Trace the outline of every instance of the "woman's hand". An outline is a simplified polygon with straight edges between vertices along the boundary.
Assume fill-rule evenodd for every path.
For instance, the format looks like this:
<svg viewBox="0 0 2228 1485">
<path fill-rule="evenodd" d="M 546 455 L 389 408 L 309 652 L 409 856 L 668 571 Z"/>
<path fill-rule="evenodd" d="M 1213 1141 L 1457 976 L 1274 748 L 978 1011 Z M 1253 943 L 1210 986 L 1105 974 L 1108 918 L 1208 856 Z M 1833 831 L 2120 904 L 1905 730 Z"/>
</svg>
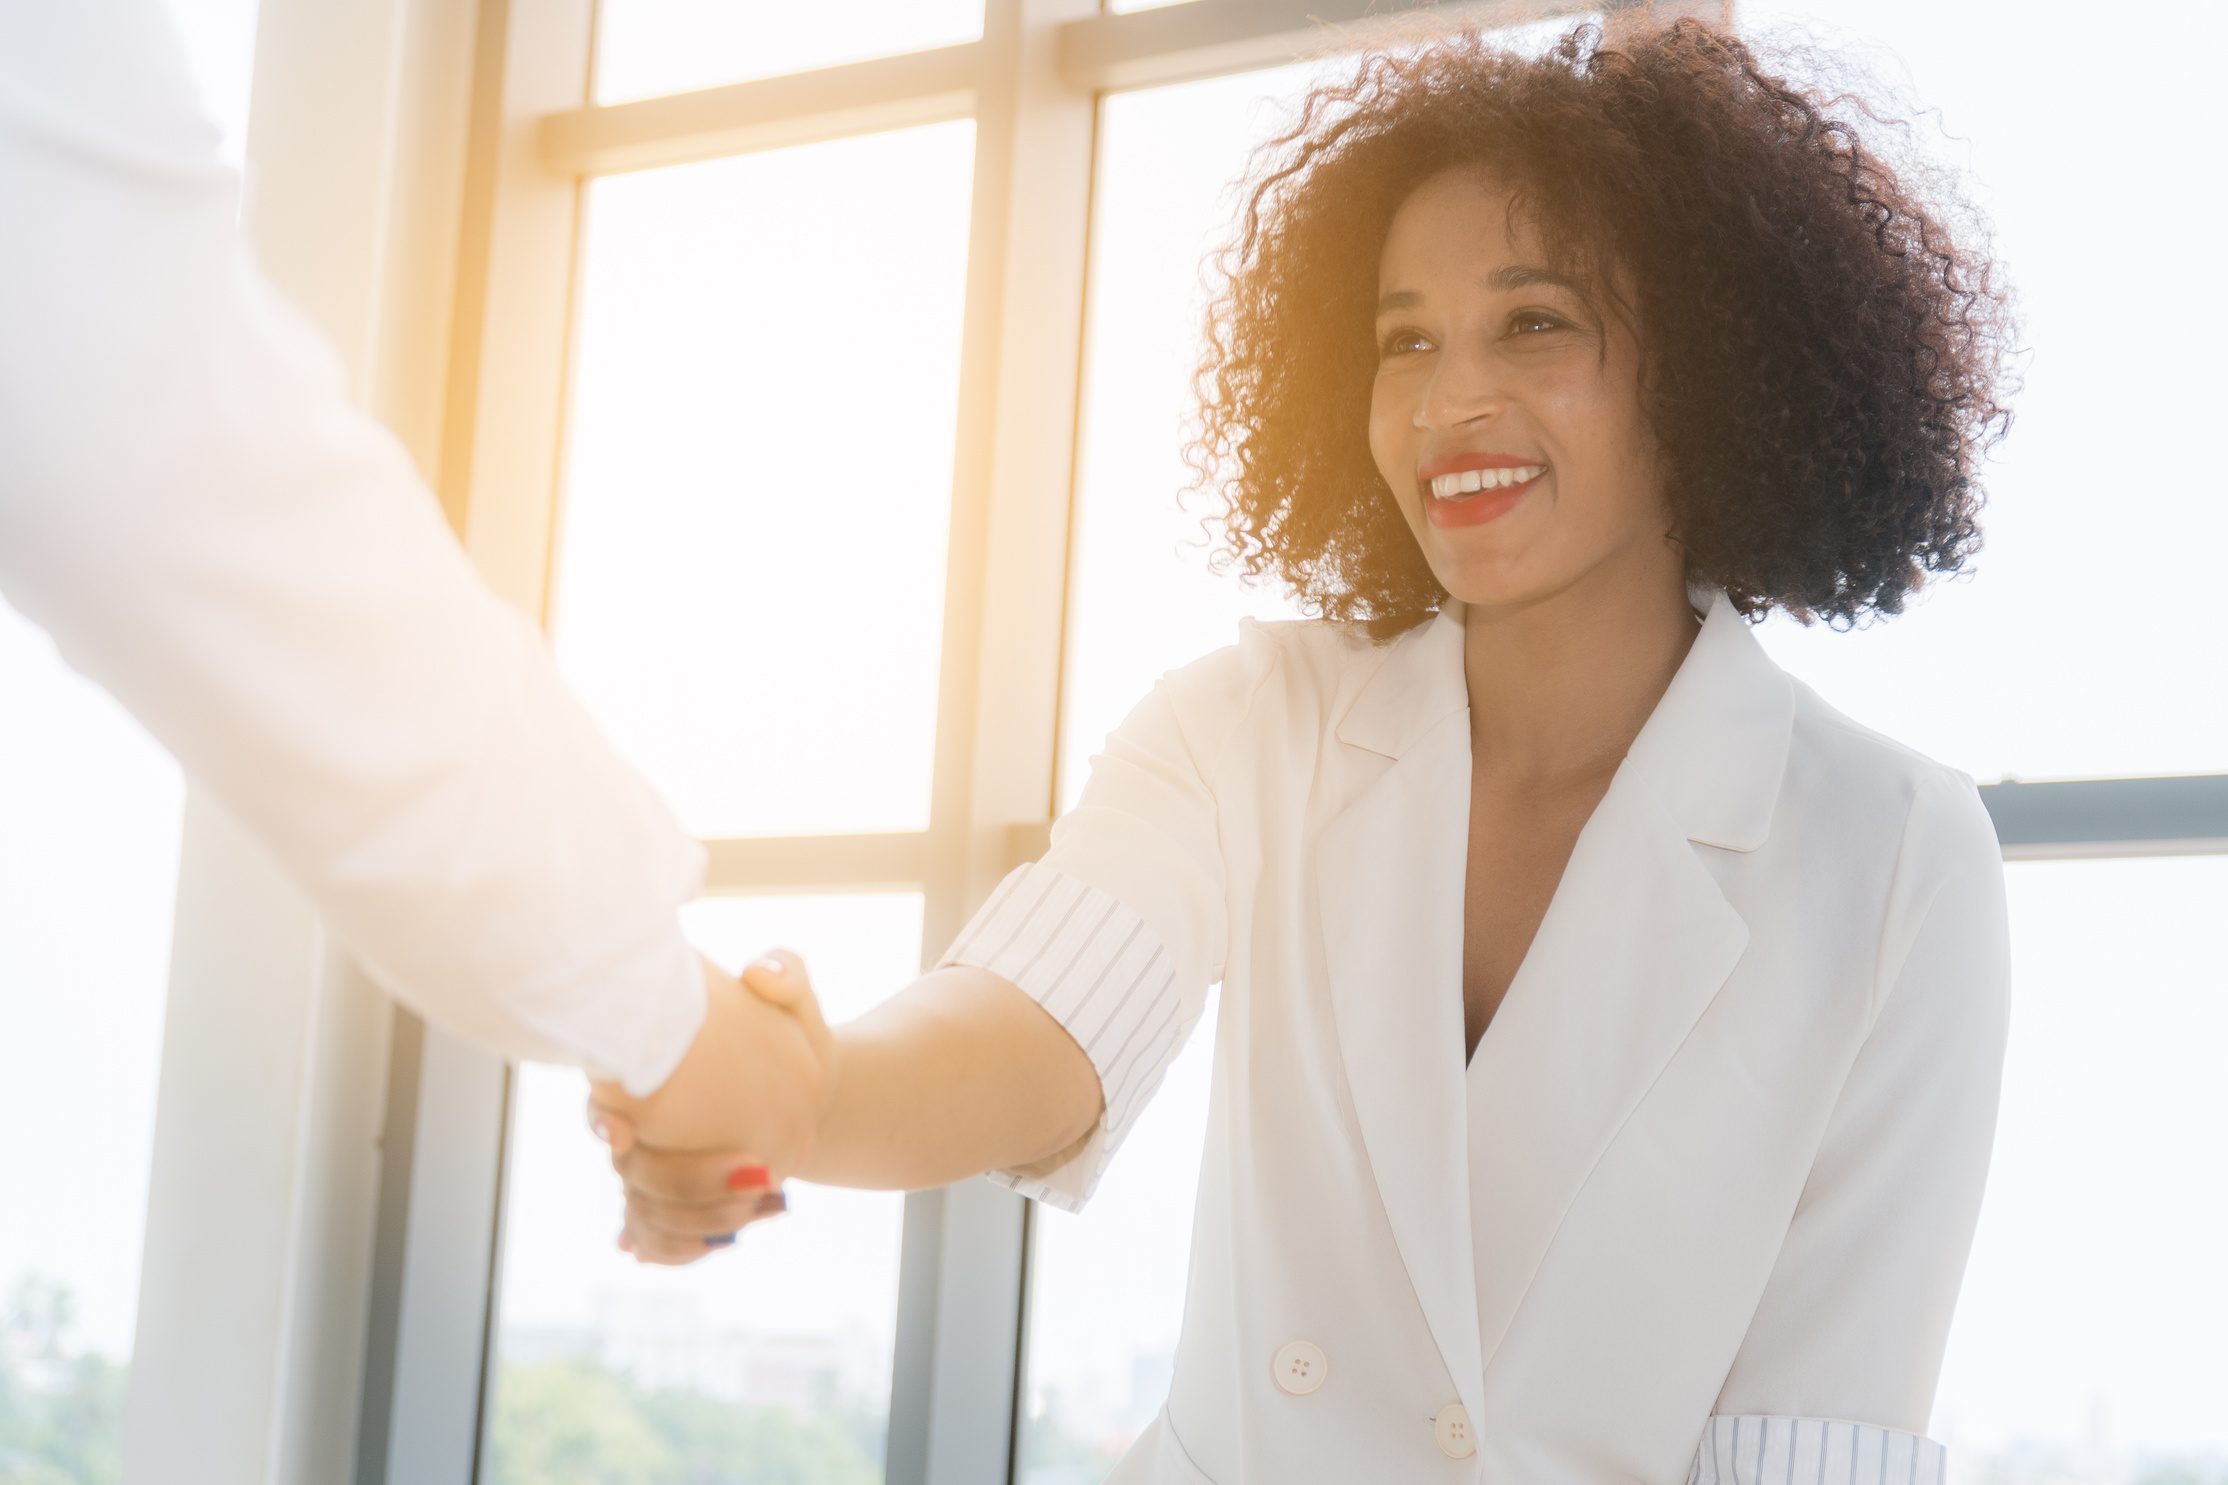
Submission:
<svg viewBox="0 0 2228 1485">
<path fill-rule="evenodd" d="M 590 1122 L 613 1149 L 613 1164 L 627 1187 L 626 1226 L 620 1244 L 643 1262 L 685 1264 L 731 1244 L 741 1227 L 784 1210 L 780 1184 L 810 1157 L 835 1082 L 835 1043 L 820 1014 L 800 960 L 778 951 L 746 967 L 741 983 L 706 964 L 707 1018 L 681 1064 L 658 1092 L 638 1101 L 614 1084 L 592 1084 Z M 666 1181 L 651 1190 L 644 1177 L 671 1165 L 686 1165 L 694 1177 L 683 1196 Z"/>
<path fill-rule="evenodd" d="M 787 1176 L 858 1189 L 913 1190 L 943 1185 L 989 1170 L 1027 1165 L 1077 1146 L 1097 1124 L 1104 1107 L 1099 1075 L 1080 1045 L 1046 1010 L 1014 984 L 980 968 L 946 965 L 831 1034 L 822 1022 L 799 960 L 781 953 L 752 964 L 732 992 L 761 1002 L 734 1056 L 697 1058 L 700 1049 L 721 1044 L 722 1030 L 711 1020 L 674 1080 L 653 1099 L 634 1106 L 617 1090 L 599 1089 L 594 1112 L 627 1187 L 628 1228 L 621 1242 L 644 1261 L 679 1265 L 731 1243 L 739 1228 L 783 1209 L 778 1186 Z M 792 1084 L 766 1082 L 767 1054 L 749 1041 L 768 1025 L 794 1030 L 819 1059 L 812 1130 L 785 1143 L 772 1137 L 782 1120 L 740 1116 L 737 1109 L 781 1103 Z M 653 1126 L 641 1112 L 655 1105 L 664 1122 Z"/>
</svg>

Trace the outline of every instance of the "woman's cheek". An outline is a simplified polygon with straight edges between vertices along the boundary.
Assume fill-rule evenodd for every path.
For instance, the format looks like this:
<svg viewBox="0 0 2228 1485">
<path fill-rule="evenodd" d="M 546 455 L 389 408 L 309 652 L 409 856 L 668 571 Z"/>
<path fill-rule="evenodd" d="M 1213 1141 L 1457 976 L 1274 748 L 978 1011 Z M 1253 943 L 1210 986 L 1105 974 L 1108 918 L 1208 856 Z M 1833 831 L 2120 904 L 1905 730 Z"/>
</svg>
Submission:
<svg viewBox="0 0 2228 1485">
<path fill-rule="evenodd" d="M 1407 457 L 1406 441 L 1401 432 L 1405 419 L 1396 399 L 1380 385 L 1373 397 L 1369 425 L 1369 445 L 1374 464 L 1387 483 L 1405 501 L 1402 469 L 1413 467 L 1414 459 Z"/>
</svg>

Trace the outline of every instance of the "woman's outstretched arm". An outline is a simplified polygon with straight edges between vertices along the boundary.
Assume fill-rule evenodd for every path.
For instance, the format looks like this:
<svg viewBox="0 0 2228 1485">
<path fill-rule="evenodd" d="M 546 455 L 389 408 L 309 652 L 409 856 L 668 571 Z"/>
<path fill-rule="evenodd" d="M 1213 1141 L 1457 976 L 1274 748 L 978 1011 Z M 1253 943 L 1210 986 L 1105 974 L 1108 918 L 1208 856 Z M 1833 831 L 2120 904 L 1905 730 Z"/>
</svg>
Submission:
<svg viewBox="0 0 2228 1485">
<path fill-rule="evenodd" d="M 865 1016 L 831 1032 L 822 1024 L 800 960 L 778 953 L 744 970 L 741 1008 L 715 993 L 708 1028 L 667 1086 L 639 1103 L 607 1085 L 596 1089 L 597 1118 L 628 1188 L 628 1243 L 646 1260 L 685 1263 L 781 1205 L 770 1188 L 790 1176 L 851 1187 L 920 1190 L 988 1171 L 1025 1193 L 1077 1211 L 1187 1039 L 1224 967 L 1227 910 L 1218 804 L 1200 760 L 1218 759 L 1280 660 L 1272 632 L 1249 627 L 1237 645 L 1168 675 L 1108 738 L 1080 801 L 1055 824 L 1046 857 L 1011 873 L 944 954 L 944 964 Z M 821 1074 L 812 1102 L 776 1097 L 767 1074 L 743 1071 L 770 1034 L 765 1016 L 805 1032 Z M 817 1107 L 808 1138 L 786 1146 L 752 1104 L 771 1110 Z"/>
<path fill-rule="evenodd" d="M 935 970 L 859 1019 L 831 1031 L 822 1024 L 801 961 L 783 952 L 746 968 L 742 980 L 760 999 L 785 1009 L 823 1052 L 826 1081 L 820 1118 L 807 1152 L 788 1170 L 768 1169 L 757 1152 L 775 1140 L 747 1126 L 732 1059 L 721 1055 L 720 1023 L 731 1012 L 741 1028 L 763 1007 L 714 1005 L 711 1029 L 665 1087 L 650 1099 L 633 1100 L 607 1084 L 596 1087 L 596 1114 L 627 1188 L 626 1246 L 647 1262 L 687 1263 L 723 1245 L 737 1229 L 767 1213 L 768 1186 L 792 1175 L 824 1184 L 879 1189 L 919 1189 L 945 1184 L 988 1170 L 1028 1165 L 1081 1142 L 1098 1123 L 1102 1098 L 1099 1077 L 1086 1053 L 1049 1013 L 1016 985 L 986 970 L 956 965 Z"/>
<path fill-rule="evenodd" d="M 820 1125 L 820 1140 L 798 1175 L 823 1184 L 880 1189 L 917 1189 L 945 1184 L 991 1169 L 1028 1165 L 1087 1136 L 1101 1113 L 1101 1081 L 1084 1051 L 1050 1013 L 1015 985 L 985 969 L 949 965 L 925 976 L 897 996 L 836 1031 L 836 1090 Z M 792 962 L 791 974 L 802 980 L 803 967 Z"/>
</svg>

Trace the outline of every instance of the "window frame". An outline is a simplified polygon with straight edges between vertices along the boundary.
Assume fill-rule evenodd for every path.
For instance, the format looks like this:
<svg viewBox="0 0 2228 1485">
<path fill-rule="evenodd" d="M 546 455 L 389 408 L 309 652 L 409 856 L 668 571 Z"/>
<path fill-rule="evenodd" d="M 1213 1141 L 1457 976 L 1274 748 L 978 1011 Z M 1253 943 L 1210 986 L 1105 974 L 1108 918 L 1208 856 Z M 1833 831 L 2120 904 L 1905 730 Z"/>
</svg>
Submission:
<svg viewBox="0 0 2228 1485">
<path fill-rule="evenodd" d="M 545 620 L 563 507 L 562 466 L 585 181 L 593 177 L 971 116 L 977 132 L 930 822 L 923 832 L 711 840 L 708 894 L 921 891 L 927 961 L 1013 865 L 1042 853 L 1055 809 L 1073 499 L 1099 107 L 1107 93 L 1277 65 L 1376 26 L 1398 26 L 1370 0 L 1203 0 L 1114 15 L 1092 0 L 987 0 L 981 40 L 619 105 L 591 101 L 596 0 L 263 0 L 249 149 L 261 179 L 253 227 L 268 270 L 339 342 L 363 403 L 402 433 L 483 575 L 511 602 Z M 359 1485 L 464 1485 L 481 1478 L 496 1357 L 511 1070 L 387 1003 L 328 947 L 293 890 L 223 818 L 198 799 L 189 809 L 126 1469 L 134 1477 L 222 1481 L 352 1477 Z M 970 1485 L 1017 1479 L 1028 1329 L 1029 1211 L 1020 1197 L 978 1180 L 906 1198 L 887 1470 L 890 1485 Z M 1983 785 L 1981 792 L 2011 860 L 2228 852 L 2228 775 Z M 225 1037 L 291 994 L 305 1008 L 274 1054 L 288 1073 L 245 1121 Z M 210 1328 L 245 1310 L 252 1320 L 221 1368 L 207 1365 Z M 207 1183 L 246 1144 L 265 1177 Z M 367 222 L 375 250 L 335 263 L 330 250 Z M 1520 7 L 1492 0 L 1441 11 L 1515 20 Z M 1692 0 L 1695 12 L 1729 17 L 1732 0 Z M 1548 5 L 1546 14 L 1620 8 L 1609 3 Z"/>
</svg>

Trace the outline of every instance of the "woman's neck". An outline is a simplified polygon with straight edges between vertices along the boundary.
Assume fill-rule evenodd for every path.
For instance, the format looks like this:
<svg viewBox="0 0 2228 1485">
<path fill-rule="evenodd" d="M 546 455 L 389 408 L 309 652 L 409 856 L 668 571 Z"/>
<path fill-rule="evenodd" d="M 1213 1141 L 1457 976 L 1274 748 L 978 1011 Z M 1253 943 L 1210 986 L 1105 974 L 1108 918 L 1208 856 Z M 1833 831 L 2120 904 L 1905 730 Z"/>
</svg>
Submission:
<svg viewBox="0 0 2228 1485">
<path fill-rule="evenodd" d="M 1578 775 L 1613 772 L 1676 674 L 1698 630 L 1677 555 L 1659 548 L 1603 565 L 1560 592 L 1521 604 L 1468 606 L 1464 654 L 1474 767 L 1516 780 L 1546 782 Z"/>
</svg>

